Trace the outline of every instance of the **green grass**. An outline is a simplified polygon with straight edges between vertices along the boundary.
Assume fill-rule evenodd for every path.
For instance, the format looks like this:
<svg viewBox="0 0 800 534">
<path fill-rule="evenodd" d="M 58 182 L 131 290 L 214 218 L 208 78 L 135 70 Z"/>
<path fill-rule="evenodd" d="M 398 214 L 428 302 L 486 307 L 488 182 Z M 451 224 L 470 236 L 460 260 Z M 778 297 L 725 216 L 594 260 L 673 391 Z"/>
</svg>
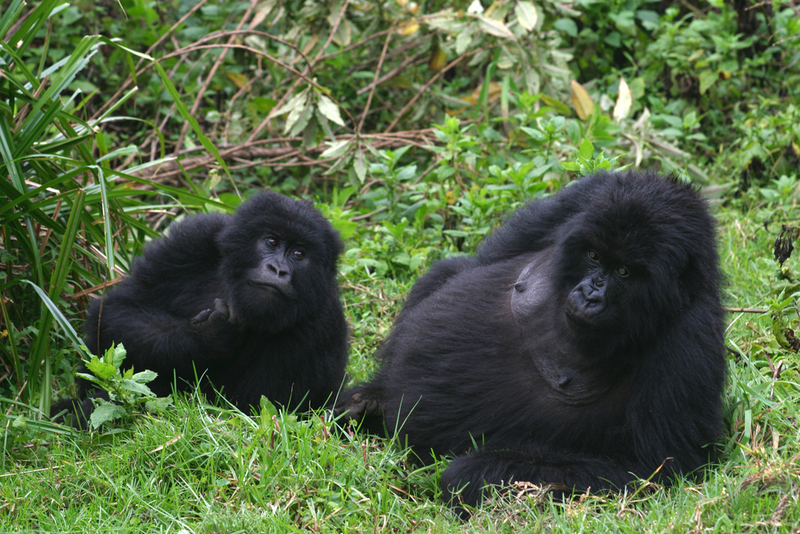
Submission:
<svg viewBox="0 0 800 534">
<path fill-rule="evenodd" d="M 487 504 L 466 524 L 457 519 L 438 499 L 437 479 L 446 462 L 422 469 L 411 463 L 404 448 L 377 438 L 338 432 L 322 414 L 248 417 L 234 410 L 213 407 L 194 397 L 179 398 L 174 409 L 159 417 L 141 416 L 134 425 L 119 433 L 65 435 L 6 431 L 8 451 L 0 473 L 0 532 L 191 532 L 204 533 L 308 531 L 315 532 L 706 532 L 793 532 L 800 520 L 800 483 L 798 355 L 779 348 L 768 349 L 774 322 L 768 314 L 731 313 L 727 344 L 744 352 L 730 359 L 731 376 L 727 392 L 730 414 L 721 463 L 710 468 L 701 484 L 685 481 L 668 489 L 648 486 L 626 495 L 588 496 L 568 504 L 552 503 L 546 495 L 514 491 Z M 763 230 L 764 219 L 795 213 L 794 204 L 776 211 L 743 211 L 727 207 L 719 210 L 721 256 L 728 279 L 726 304 L 733 307 L 769 307 L 769 299 L 786 284 L 772 260 L 772 234 Z M 350 370 L 352 380 L 366 378 L 374 368 L 373 352 L 387 332 L 411 281 L 374 278 L 354 268 L 343 281 L 343 294 L 353 333 Z M 775 378 L 766 356 L 783 371 Z M 782 320 L 796 328 L 797 318 L 787 314 Z M 798 264 L 794 257 L 786 265 Z"/>
</svg>

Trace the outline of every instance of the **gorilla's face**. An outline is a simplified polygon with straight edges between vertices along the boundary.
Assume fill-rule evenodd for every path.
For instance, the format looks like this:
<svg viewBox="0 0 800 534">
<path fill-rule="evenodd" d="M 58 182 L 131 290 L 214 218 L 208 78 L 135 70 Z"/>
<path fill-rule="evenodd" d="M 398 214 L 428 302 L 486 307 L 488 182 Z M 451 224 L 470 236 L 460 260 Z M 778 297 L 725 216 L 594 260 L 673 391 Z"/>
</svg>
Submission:
<svg viewBox="0 0 800 534">
<path fill-rule="evenodd" d="M 576 323 L 581 327 L 595 329 L 613 326 L 613 322 L 618 316 L 617 307 L 621 305 L 631 280 L 631 271 L 621 262 L 612 257 L 603 257 L 596 250 L 589 248 L 581 258 L 576 258 L 576 262 L 583 265 L 582 279 L 570 290 L 565 302 L 565 311 L 567 318 Z"/>
<path fill-rule="evenodd" d="M 275 231 L 270 231 L 264 238 L 257 241 L 255 245 L 254 263 L 245 273 L 247 282 L 260 298 L 267 300 L 277 297 L 286 300 L 293 300 L 297 298 L 298 275 L 303 271 L 307 262 L 305 250 L 306 246 L 296 241 L 289 241 Z"/>
<path fill-rule="evenodd" d="M 335 281 L 330 275 L 330 269 L 322 262 L 324 244 L 296 237 L 284 227 L 271 227 L 259 238 L 254 240 L 245 247 L 226 259 L 223 265 L 233 305 L 237 314 L 248 319 L 248 323 L 261 325 L 259 329 L 281 330 L 300 320 L 313 315 L 315 303 L 321 302 L 324 298 L 326 288 Z"/>
<path fill-rule="evenodd" d="M 517 324 L 527 329 L 558 328 L 563 338 L 595 355 L 621 349 L 640 340 L 647 340 L 673 318 L 683 306 L 679 263 L 683 263 L 674 249 L 670 257 L 660 247 L 662 235 L 650 225 L 642 224 L 630 229 L 584 217 L 576 217 L 564 226 L 554 230 L 555 243 L 546 249 L 526 255 L 510 294 L 511 310 Z"/>
<path fill-rule="evenodd" d="M 602 330 L 621 327 L 617 322 L 623 317 L 620 308 L 625 308 L 628 290 L 636 278 L 635 273 L 612 254 L 602 254 L 590 246 L 581 246 L 579 252 L 570 252 L 568 247 L 557 246 L 531 255 L 529 261 L 521 271 L 511 293 L 511 309 L 517 323 L 522 325 L 540 313 L 552 314 L 555 306 L 560 310 L 559 315 L 566 319 L 575 330 Z"/>
<path fill-rule="evenodd" d="M 230 304 L 236 315 L 250 326 L 266 332 L 281 331 L 318 313 L 320 305 L 332 295 L 331 288 L 336 288 L 336 260 L 343 247 L 336 233 L 330 225 L 309 203 L 294 201 L 276 194 L 262 194 L 241 207 L 217 240 L 222 256 L 220 270 L 228 288 Z"/>
</svg>

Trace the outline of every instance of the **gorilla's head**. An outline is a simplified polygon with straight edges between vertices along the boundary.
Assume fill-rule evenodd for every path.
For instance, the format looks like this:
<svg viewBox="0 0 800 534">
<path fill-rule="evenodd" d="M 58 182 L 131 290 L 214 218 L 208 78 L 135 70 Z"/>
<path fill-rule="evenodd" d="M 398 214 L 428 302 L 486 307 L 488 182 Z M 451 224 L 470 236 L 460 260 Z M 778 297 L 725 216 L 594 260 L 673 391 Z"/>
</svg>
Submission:
<svg viewBox="0 0 800 534">
<path fill-rule="evenodd" d="M 315 313 L 315 303 L 326 302 L 330 297 L 330 288 L 335 286 L 337 259 L 343 248 L 341 240 L 330 224 L 310 203 L 291 199 L 275 193 L 267 192 L 258 195 L 242 206 L 217 238 L 218 245 L 223 255 L 221 270 L 228 287 L 232 307 L 236 316 L 244 323 L 279 331 Z"/>
<path fill-rule="evenodd" d="M 676 185 L 675 179 L 655 180 L 636 174 L 619 173 L 594 176 L 592 180 L 603 180 L 583 210 L 553 230 L 554 245 L 531 255 L 531 260 L 522 270 L 512 293 L 512 310 L 518 323 L 522 323 L 539 309 L 545 299 L 550 310 L 556 301 L 571 332 L 587 345 L 601 344 L 603 349 L 614 350 L 631 343 L 646 344 L 696 298 L 717 294 L 719 281 L 716 250 L 713 242 L 714 224 L 703 202 L 688 185 Z"/>
</svg>

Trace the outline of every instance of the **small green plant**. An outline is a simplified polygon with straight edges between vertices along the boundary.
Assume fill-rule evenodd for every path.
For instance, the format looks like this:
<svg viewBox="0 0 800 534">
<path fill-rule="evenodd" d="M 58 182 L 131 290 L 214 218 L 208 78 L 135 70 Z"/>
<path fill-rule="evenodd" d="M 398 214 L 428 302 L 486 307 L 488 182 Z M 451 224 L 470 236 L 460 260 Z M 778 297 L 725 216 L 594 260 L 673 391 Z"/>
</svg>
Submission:
<svg viewBox="0 0 800 534">
<path fill-rule="evenodd" d="M 101 358 L 94 356 L 84 362 L 89 373 L 77 373 L 78 376 L 91 382 L 108 393 L 109 400 L 98 398 L 94 400 L 96 405 L 90 417 L 91 428 L 97 429 L 104 425 L 120 419 L 132 418 L 142 404 L 150 412 L 162 412 L 172 405 L 172 397 L 157 397 L 146 384 L 158 377 L 155 372 L 148 370 L 134 373 L 134 369 L 120 370 L 127 352 L 121 344 L 109 348 Z"/>
<path fill-rule="evenodd" d="M 616 167 L 619 157 L 606 158 L 602 151 L 595 158 L 593 145 L 588 139 L 583 141 L 577 154 L 575 162 L 567 162 L 561 163 L 561 167 L 565 170 L 578 173 L 582 176 L 590 174 L 596 171 L 609 171 Z M 615 170 L 624 170 L 627 166 L 625 166 Z"/>
</svg>

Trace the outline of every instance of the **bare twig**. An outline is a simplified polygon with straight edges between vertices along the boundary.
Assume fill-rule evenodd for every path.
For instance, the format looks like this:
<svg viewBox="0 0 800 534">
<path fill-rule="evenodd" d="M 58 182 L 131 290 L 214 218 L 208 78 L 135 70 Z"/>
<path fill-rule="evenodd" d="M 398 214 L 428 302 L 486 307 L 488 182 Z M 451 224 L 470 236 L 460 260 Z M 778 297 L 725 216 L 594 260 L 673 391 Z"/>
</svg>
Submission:
<svg viewBox="0 0 800 534">
<path fill-rule="evenodd" d="M 194 116 L 214 76 L 227 55 L 228 47 L 223 47 L 221 52 L 214 63 L 197 95 L 190 111 L 190 115 Z M 252 13 L 256 6 L 258 0 L 251 0 L 247 10 L 240 20 L 236 30 L 240 30 L 245 23 L 249 20 Z M 183 144 L 183 140 L 190 126 L 188 121 L 183 125 L 176 143 L 175 151 L 177 152 Z M 235 36 L 229 36 L 227 44 L 229 45 L 233 44 L 235 40 Z"/>
<path fill-rule="evenodd" d="M 390 124 L 384 131 L 384 133 L 388 133 L 392 130 L 405 114 L 430 87 L 438 79 L 445 73 L 455 66 L 464 59 L 481 51 L 483 49 L 478 49 L 464 53 L 436 73 L 417 93 L 401 110 Z"/>
<path fill-rule="evenodd" d="M 150 55 L 152 51 L 168 38 L 192 15 L 205 4 L 209 0 L 199 0 L 196 4 L 191 7 L 187 13 L 171 26 L 169 30 L 152 45 L 147 50 L 144 54 Z M 118 101 L 119 97 L 128 89 L 135 79 L 133 75 L 129 75 L 114 95 L 109 99 L 95 112 L 91 118 L 93 120 L 99 117 L 109 106 Z M 134 69 L 134 73 L 141 74 L 140 68 L 145 59 L 141 58 Z M 153 63 L 149 63 L 143 70 L 149 68 Z"/>
<path fill-rule="evenodd" d="M 339 13 L 332 27 L 328 37 L 323 47 L 319 51 L 315 57 L 310 63 L 308 68 L 311 69 L 321 58 L 325 51 L 331 43 L 335 34 L 339 27 L 349 4 L 351 0 L 345 0 Z"/>
<path fill-rule="evenodd" d="M 378 85 L 377 81 L 379 76 L 392 34 L 392 32 L 388 32 L 386 37 L 375 72 L 366 104 L 363 111 L 360 121 L 356 130 L 357 134 L 361 132 L 364 122 L 370 108 L 375 89 Z"/>
<path fill-rule="evenodd" d="M 357 216 L 351 217 L 349 220 L 355 222 L 368 219 L 377 214 L 387 210 L 388 209 L 385 205 L 369 213 Z"/>
<path fill-rule="evenodd" d="M 239 159 L 251 160 L 261 158 L 269 158 L 258 163 L 264 166 L 303 166 L 324 165 L 329 162 L 334 162 L 335 158 L 327 160 L 306 159 L 304 163 L 289 164 L 284 161 L 290 158 L 299 157 L 303 152 L 299 147 L 288 146 L 278 147 L 261 147 L 257 145 L 296 142 L 300 142 L 302 138 L 282 138 L 253 141 L 221 148 L 220 155 L 224 160 Z M 166 161 L 162 165 L 141 170 L 134 175 L 141 177 L 162 180 L 211 164 L 215 161 L 215 157 L 206 154 L 182 159 L 179 164 L 177 160 Z M 411 144 L 424 149 L 429 143 L 430 128 L 421 130 L 407 131 L 388 134 L 361 135 L 360 138 L 370 140 L 376 148 L 394 148 Z M 318 154 L 325 150 L 326 146 L 320 145 L 315 147 L 308 147 L 303 150 L 308 154 Z M 337 140 L 354 140 L 358 137 L 354 133 L 337 136 Z M 203 150 L 201 146 L 182 151 L 181 155 Z"/>
<path fill-rule="evenodd" d="M 395 77 L 409 65 L 415 62 L 423 53 L 417 53 L 410 56 L 405 59 L 393 69 L 369 84 L 357 90 L 355 94 L 360 95 L 368 91 L 372 91 L 376 87 Z"/>
<path fill-rule="evenodd" d="M 767 313 L 771 310 L 752 308 L 746 308 L 742 307 L 738 308 L 734 308 L 726 307 L 724 311 L 731 313 L 753 313 L 760 314 Z"/>
</svg>

